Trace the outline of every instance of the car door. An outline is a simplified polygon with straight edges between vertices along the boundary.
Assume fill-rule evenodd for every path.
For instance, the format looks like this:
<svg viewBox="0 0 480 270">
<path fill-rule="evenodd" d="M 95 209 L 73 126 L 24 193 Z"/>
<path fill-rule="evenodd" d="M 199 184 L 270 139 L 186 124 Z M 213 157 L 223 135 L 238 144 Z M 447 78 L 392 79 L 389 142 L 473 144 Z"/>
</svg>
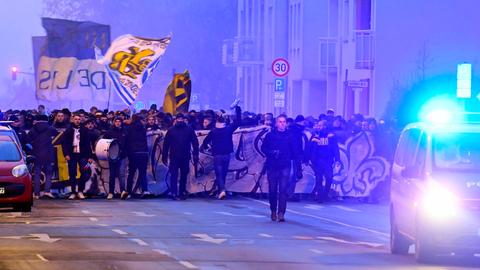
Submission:
<svg viewBox="0 0 480 270">
<path fill-rule="evenodd" d="M 391 189 L 392 201 L 396 220 L 399 231 L 410 236 L 414 236 L 411 233 L 411 226 L 410 221 L 412 214 L 412 206 L 414 206 L 414 202 L 412 199 L 412 179 L 404 176 L 404 170 L 409 166 L 414 164 L 419 141 L 421 133 L 421 130 L 417 128 L 410 128 L 412 129 L 405 130 L 400 139 L 395 156 L 394 163 L 392 167 L 392 185 Z"/>
</svg>

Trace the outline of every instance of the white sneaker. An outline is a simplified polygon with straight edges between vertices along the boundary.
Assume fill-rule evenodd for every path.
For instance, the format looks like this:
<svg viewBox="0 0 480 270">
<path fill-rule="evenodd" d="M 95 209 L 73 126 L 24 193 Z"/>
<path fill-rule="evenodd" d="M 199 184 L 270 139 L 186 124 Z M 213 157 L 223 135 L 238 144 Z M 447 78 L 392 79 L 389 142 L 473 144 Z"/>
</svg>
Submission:
<svg viewBox="0 0 480 270">
<path fill-rule="evenodd" d="M 121 199 L 124 200 L 128 198 L 129 196 L 128 192 L 124 191 L 122 191 L 121 195 Z"/>
<path fill-rule="evenodd" d="M 225 199 L 226 195 L 226 193 L 227 192 L 223 191 L 219 193 L 221 194 L 218 195 L 218 199 L 221 200 Z"/>
<path fill-rule="evenodd" d="M 109 193 L 107 197 L 107 200 L 112 200 L 114 196 L 112 193 Z"/>
<path fill-rule="evenodd" d="M 45 192 L 42 197 L 44 198 L 55 199 L 55 198 L 51 192 Z"/>
<path fill-rule="evenodd" d="M 34 200 L 38 200 L 40 197 L 36 195 L 34 195 L 33 198 Z"/>
<path fill-rule="evenodd" d="M 74 193 L 73 193 L 67 198 L 70 200 L 75 200 L 77 197 L 78 196 Z"/>
<path fill-rule="evenodd" d="M 82 192 L 78 192 L 78 194 L 77 195 L 80 200 L 84 200 L 85 198 L 84 194 Z"/>
</svg>

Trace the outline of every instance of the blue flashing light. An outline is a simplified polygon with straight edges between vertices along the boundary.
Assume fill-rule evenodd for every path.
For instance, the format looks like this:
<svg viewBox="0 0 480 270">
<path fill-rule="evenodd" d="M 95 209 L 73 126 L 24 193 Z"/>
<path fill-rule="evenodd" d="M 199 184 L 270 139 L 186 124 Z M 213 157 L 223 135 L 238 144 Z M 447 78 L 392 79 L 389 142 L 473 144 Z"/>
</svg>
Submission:
<svg viewBox="0 0 480 270">
<path fill-rule="evenodd" d="M 457 67 L 457 97 L 460 98 L 471 98 L 472 72 L 472 65 L 467 63 L 463 63 L 465 64 L 459 64 Z"/>
<path fill-rule="evenodd" d="M 455 100 L 450 98 L 444 97 L 437 97 L 430 100 L 422 106 L 419 116 L 420 120 L 428 123 L 435 124 L 442 124 L 455 123 L 463 122 L 464 115 L 463 110 Z"/>
</svg>

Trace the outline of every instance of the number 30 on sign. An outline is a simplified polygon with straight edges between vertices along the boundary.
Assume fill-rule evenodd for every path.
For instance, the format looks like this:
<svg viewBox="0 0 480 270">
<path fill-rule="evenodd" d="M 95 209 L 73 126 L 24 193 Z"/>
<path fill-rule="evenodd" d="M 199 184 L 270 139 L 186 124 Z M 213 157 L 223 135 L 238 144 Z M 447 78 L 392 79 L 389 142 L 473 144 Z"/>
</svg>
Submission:
<svg viewBox="0 0 480 270">
<path fill-rule="evenodd" d="M 290 69 L 290 66 L 287 60 L 282 58 L 278 58 L 274 60 L 272 64 L 272 71 L 275 76 L 282 77 L 287 75 Z"/>
</svg>

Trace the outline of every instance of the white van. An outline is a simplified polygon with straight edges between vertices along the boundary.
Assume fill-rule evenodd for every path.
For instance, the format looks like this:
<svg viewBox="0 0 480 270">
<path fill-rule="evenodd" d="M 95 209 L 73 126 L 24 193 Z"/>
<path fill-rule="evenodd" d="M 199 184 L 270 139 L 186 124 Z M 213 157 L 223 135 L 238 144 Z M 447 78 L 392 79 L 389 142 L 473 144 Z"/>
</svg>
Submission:
<svg viewBox="0 0 480 270">
<path fill-rule="evenodd" d="M 408 254 L 409 246 L 415 243 L 415 259 L 420 262 L 428 262 L 439 254 L 472 255 L 480 252 L 480 124 L 449 124 L 439 125 L 424 123 L 409 124 L 403 131 L 398 143 L 392 168 L 391 199 L 390 212 L 391 230 L 390 245 L 392 254 Z"/>
</svg>

